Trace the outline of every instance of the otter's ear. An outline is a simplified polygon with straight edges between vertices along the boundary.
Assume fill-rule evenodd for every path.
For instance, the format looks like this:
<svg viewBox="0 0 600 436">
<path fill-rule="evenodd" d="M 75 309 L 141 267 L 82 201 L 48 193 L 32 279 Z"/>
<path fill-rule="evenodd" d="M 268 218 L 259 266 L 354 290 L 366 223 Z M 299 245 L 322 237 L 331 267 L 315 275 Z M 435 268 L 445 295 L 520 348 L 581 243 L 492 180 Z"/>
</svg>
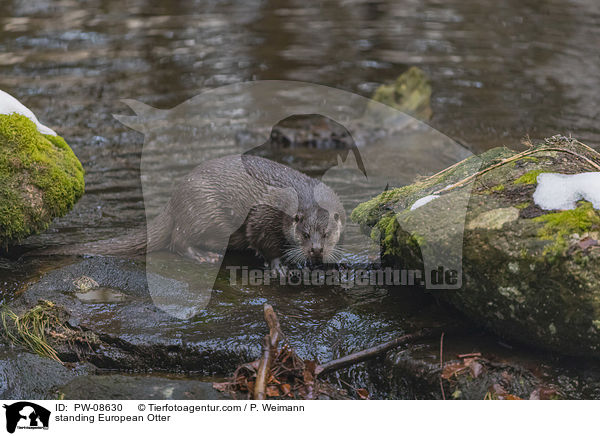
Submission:
<svg viewBox="0 0 600 436">
<path fill-rule="evenodd" d="M 294 217 L 294 222 L 298 223 L 302 221 L 303 219 L 303 215 L 299 213 L 297 213 Z"/>
</svg>

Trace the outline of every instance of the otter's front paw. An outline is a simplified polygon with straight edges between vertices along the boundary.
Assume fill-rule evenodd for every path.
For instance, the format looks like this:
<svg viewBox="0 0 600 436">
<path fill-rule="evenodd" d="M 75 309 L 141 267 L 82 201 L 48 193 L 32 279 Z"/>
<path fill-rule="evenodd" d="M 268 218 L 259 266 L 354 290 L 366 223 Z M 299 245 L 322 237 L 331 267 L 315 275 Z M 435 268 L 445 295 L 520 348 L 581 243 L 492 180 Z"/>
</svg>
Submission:
<svg viewBox="0 0 600 436">
<path fill-rule="evenodd" d="M 288 270 L 287 266 L 283 264 L 279 258 L 276 258 L 270 262 L 270 266 L 271 274 L 275 276 L 287 276 Z"/>
</svg>

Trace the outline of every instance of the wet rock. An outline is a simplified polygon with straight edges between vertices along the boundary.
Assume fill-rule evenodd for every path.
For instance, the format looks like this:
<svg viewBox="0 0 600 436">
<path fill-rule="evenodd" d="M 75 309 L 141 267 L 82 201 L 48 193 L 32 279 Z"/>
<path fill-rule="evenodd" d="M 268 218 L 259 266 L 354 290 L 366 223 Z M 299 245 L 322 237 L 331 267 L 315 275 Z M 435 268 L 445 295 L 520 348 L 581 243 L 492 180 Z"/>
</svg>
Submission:
<svg viewBox="0 0 600 436">
<path fill-rule="evenodd" d="M 0 399 L 18 399 L 22 398 L 33 399 L 57 399 L 60 386 L 76 378 L 87 374 L 94 369 L 89 365 L 79 364 L 74 367 L 66 367 L 55 361 L 37 355 L 0 346 Z"/>
<path fill-rule="evenodd" d="M 473 320 L 506 338 L 572 355 L 600 356 L 600 291 L 597 286 L 600 268 L 600 250 L 596 244 L 600 229 L 600 213 L 589 201 L 581 200 L 573 210 L 542 210 L 533 200 L 538 175 L 545 172 L 572 174 L 599 171 L 600 155 L 585 145 L 569 138 L 553 137 L 519 154 L 504 148 L 492 150 L 478 157 L 473 157 L 436 175 L 408 186 L 391 190 L 359 206 L 353 211 L 352 218 L 381 243 L 385 261 L 392 264 L 424 268 L 423 254 L 432 242 L 449 256 L 459 256 L 462 249 L 462 286 L 457 290 L 438 291 L 438 295 Z M 417 200 L 433 193 L 440 196 L 413 211 L 409 209 Z M 456 205 L 464 200 L 465 209 Z"/>
<path fill-rule="evenodd" d="M 101 370 L 147 372 L 227 377 L 241 364 L 255 360 L 260 356 L 260 344 L 268 330 L 263 315 L 263 303 L 270 302 L 277 312 L 286 341 L 302 358 L 326 362 L 426 327 L 447 328 L 444 363 L 453 362 L 458 354 L 481 351 L 489 377 L 481 377 L 469 391 L 467 377 L 457 385 L 447 379 L 444 386 L 449 397 L 459 388 L 463 398 L 478 398 L 486 394 L 488 381 L 503 383 L 508 394 L 526 397 L 537 389 L 559 386 L 562 397 L 598 398 L 599 392 L 593 381 L 598 379 L 597 374 L 589 374 L 590 362 L 577 359 L 577 365 L 559 366 L 546 357 L 529 353 L 526 366 L 515 350 L 505 351 L 488 337 L 483 348 L 477 341 L 478 332 L 466 333 L 461 344 L 453 347 L 450 333 L 457 324 L 457 319 L 418 290 L 384 289 L 373 287 L 342 289 L 319 287 L 232 286 L 226 280 L 228 273 L 217 280 L 209 305 L 194 317 L 184 320 L 173 317 L 155 307 L 146 287 L 144 262 L 113 258 L 88 258 L 46 273 L 39 281 L 29 284 L 25 292 L 10 304 L 18 313 L 39 304 L 39 299 L 50 299 L 65 310 L 61 322 L 77 334 L 84 333 L 86 340 L 65 342 L 46 335 L 64 362 L 89 362 Z M 358 398 L 358 389 L 366 388 L 372 398 L 435 398 L 439 397 L 439 343 L 424 341 L 391 351 L 386 355 L 332 374 L 326 380 Z M 195 398 L 204 395 L 203 387 L 187 380 L 181 384 L 151 377 L 125 380 L 114 374 L 92 374 L 87 378 L 97 398 L 120 398 L 128 394 L 121 384 L 131 386 L 131 397 L 160 397 L 171 390 L 174 398 L 189 392 Z M 74 280 L 83 276 L 92 279 L 99 287 L 88 291 L 109 290 L 124 297 L 84 300 Z M 519 374 L 526 367 L 526 391 L 520 391 L 501 380 L 502 371 Z M 75 394 L 85 380 L 61 379 L 59 390 L 68 398 L 81 398 Z M 590 384 L 583 392 L 579 382 L 587 373 Z M 549 369 L 540 376 L 539 361 L 547 363 Z M 44 359 L 52 368 L 57 367 L 55 362 Z"/>
<path fill-rule="evenodd" d="M 53 218 L 65 215 L 82 196 L 84 189 L 83 168 L 66 142 L 59 136 L 41 132 L 36 124 L 26 116 L 14 113 L 8 114 L 0 114 L 0 246 L 5 247 L 28 236 L 46 230 Z"/>
<path fill-rule="evenodd" d="M 499 354 L 473 353 L 475 357 L 458 358 L 459 354 L 445 351 L 446 358 L 441 366 L 439 358 L 439 343 L 429 343 L 403 350 L 398 350 L 388 353 L 381 369 L 372 374 L 387 374 L 387 377 L 371 378 L 379 390 L 385 391 L 393 397 L 401 396 L 406 398 L 429 399 L 462 399 L 471 400 L 494 399 L 529 399 L 536 392 L 548 392 L 548 399 L 568 397 L 574 392 L 562 392 L 557 385 L 551 383 L 555 380 L 535 374 L 535 366 L 529 364 L 522 356 L 512 355 L 506 360 L 508 353 Z M 469 349 L 479 342 L 470 340 Z M 453 348 L 451 342 L 447 341 L 446 348 Z"/>
<path fill-rule="evenodd" d="M 226 396 L 213 389 L 212 383 L 181 377 L 173 376 L 169 377 L 153 375 L 106 375 L 100 374 L 79 377 L 60 387 L 59 391 L 64 399 L 91 400 L 139 400 L 143 399 L 150 400 L 213 400 L 228 399 Z"/>
</svg>

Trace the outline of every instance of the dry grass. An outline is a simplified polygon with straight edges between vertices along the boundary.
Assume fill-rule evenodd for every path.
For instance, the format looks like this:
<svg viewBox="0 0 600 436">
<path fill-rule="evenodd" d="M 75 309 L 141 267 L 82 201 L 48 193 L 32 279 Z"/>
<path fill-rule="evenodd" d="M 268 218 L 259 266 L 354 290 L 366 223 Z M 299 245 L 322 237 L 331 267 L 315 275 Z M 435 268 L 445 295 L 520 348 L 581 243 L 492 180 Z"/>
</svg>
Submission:
<svg viewBox="0 0 600 436">
<path fill-rule="evenodd" d="M 56 306 L 50 301 L 42 300 L 35 307 L 20 316 L 8 308 L 2 308 L 0 311 L 0 320 L 2 327 L 2 334 L 10 343 L 21 345 L 39 355 L 50 358 L 58 362 L 62 363 L 53 347 L 48 344 L 46 337 L 47 332 L 62 324 L 55 310 Z"/>
</svg>

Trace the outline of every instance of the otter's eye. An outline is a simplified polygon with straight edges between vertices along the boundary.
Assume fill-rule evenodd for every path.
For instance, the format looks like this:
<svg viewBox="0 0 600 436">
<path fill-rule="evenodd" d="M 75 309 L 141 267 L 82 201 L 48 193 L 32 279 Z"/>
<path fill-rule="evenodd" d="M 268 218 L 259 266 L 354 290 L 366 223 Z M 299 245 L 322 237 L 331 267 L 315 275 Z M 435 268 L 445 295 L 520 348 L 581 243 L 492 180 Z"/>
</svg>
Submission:
<svg viewBox="0 0 600 436">
<path fill-rule="evenodd" d="M 335 213 L 334 216 L 334 220 L 339 221 L 340 219 L 340 215 L 337 213 Z"/>
<path fill-rule="evenodd" d="M 302 220 L 302 216 L 300 214 L 296 214 L 294 217 L 294 221 L 297 223 L 301 221 Z"/>
<path fill-rule="evenodd" d="M 303 232 L 303 237 L 308 239 L 310 236 L 308 232 Z"/>
<path fill-rule="evenodd" d="M 325 232 L 324 234 L 323 232 L 323 238 L 327 238 L 331 235 L 330 234 L 329 232 Z"/>
</svg>

